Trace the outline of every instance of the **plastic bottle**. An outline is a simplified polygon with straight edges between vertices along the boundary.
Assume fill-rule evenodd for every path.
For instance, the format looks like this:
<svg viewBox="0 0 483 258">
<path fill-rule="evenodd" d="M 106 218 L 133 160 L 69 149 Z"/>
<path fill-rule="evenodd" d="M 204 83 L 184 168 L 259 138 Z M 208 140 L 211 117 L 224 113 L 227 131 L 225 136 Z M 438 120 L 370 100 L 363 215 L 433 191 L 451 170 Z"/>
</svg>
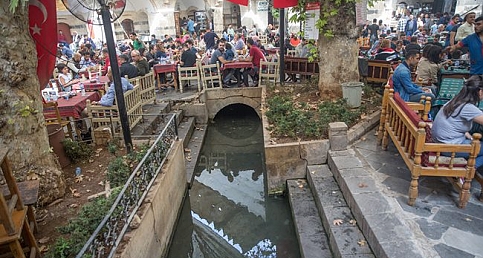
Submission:
<svg viewBox="0 0 483 258">
<path fill-rule="evenodd" d="M 85 88 L 83 83 L 80 83 L 79 85 L 81 92 L 81 96 L 86 96 Z"/>
<path fill-rule="evenodd" d="M 100 82 L 99 75 L 99 73 L 96 73 L 96 82 Z"/>
</svg>

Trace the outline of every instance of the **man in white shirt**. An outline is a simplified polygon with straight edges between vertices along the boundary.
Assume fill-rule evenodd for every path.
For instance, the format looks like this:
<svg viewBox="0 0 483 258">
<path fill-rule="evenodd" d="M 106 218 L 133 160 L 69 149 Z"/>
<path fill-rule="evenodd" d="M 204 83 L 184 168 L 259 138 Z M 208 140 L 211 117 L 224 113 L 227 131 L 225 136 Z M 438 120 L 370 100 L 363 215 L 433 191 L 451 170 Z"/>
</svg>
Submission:
<svg viewBox="0 0 483 258">
<path fill-rule="evenodd" d="M 474 24 L 476 17 L 476 16 L 475 12 L 469 12 L 464 18 L 464 24 L 461 25 L 458 29 L 455 37 L 455 41 L 460 41 L 470 35 L 474 33 L 475 33 Z"/>
</svg>

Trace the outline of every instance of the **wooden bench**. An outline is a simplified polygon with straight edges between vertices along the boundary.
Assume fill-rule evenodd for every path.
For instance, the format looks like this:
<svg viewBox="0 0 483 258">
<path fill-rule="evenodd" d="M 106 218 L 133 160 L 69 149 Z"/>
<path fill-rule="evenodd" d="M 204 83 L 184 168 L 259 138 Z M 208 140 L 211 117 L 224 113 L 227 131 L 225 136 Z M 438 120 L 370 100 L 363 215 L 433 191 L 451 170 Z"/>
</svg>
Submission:
<svg viewBox="0 0 483 258">
<path fill-rule="evenodd" d="M 392 62 L 376 60 L 368 60 L 367 75 L 368 76 L 364 78 L 364 80 L 369 83 L 385 83 L 387 82 L 392 71 Z"/>
<path fill-rule="evenodd" d="M 87 110 L 88 116 L 91 122 L 91 126 L 93 131 L 93 139 L 95 142 L 95 135 L 97 130 L 101 131 L 105 128 L 110 128 L 113 136 L 121 135 L 121 129 L 119 113 L 118 106 L 115 104 L 111 106 L 92 105 L 88 99 L 87 101 Z M 134 84 L 134 89 L 125 92 L 124 95 L 125 104 L 127 112 L 129 124 L 129 128 L 132 129 L 142 120 L 142 103 L 140 97 L 140 92 L 141 88 L 138 84 Z"/>
<path fill-rule="evenodd" d="M 379 132 L 382 142 L 382 148 L 386 151 L 390 137 L 411 173 L 411 181 L 409 189 L 409 197 L 408 204 L 413 206 L 418 195 L 418 181 L 420 176 L 430 176 L 447 177 L 459 192 L 459 200 L 458 207 L 463 208 L 465 207 L 470 197 L 469 191 L 471 182 L 475 175 L 475 159 L 480 149 L 480 142 L 481 134 L 474 134 L 472 144 L 455 144 L 433 143 L 432 141 L 430 125 L 422 120 L 413 109 L 417 106 L 410 106 L 400 98 L 398 93 L 386 86 L 383 102 L 381 116 L 384 116 L 382 128 L 382 134 Z M 454 157 L 456 153 L 469 153 L 468 160 Z M 464 182 L 460 184 L 459 180 L 454 180 L 454 178 L 464 178 Z M 483 184 L 483 178 L 477 177 L 478 183 Z M 443 157 L 442 152 L 451 154 Z"/>
<path fill-rule="evenodd" d="M 309 63 L 308 58 L 297 57 L 285 56 L 284 62 L 285 64 L 285 70 L 284 68 L 285 73 L 289 75 L 292 79 L 292 81 L 296 81 L 296 75 L 306 75 L 304 76 L 318 75 L 319 73 L 319 67 L 318 62 L 310 62 Z"/>
</svg>

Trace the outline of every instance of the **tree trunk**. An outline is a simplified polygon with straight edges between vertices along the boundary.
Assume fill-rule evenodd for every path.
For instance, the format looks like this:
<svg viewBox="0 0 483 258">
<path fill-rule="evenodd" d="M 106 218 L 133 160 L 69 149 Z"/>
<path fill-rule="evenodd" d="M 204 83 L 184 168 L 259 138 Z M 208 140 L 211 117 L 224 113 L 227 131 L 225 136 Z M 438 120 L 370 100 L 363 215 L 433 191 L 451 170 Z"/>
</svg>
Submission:
<svg viewBox="0 0 483 258">
<path fill-rule="evenodd" d="M 28 18 L 28 7 L 18 7 L 13 15 L 8 9 L 9 1 L 0 1 L 0 20 L 2 35 L 0 39 L 0 94 L 0 147 L 9 149 L 8 157 L 18 181 L 23 181 L 27 179 L 27 175 L 36 176 L 40 179 L 39 205 L 43 205 L 63 196 L 65 192 L 65 181 L 64 176 L 57 161 L 51 153 L 43 114 L 39 83 L 36 72 L 37 64 L 37 55 L 34 43 L 29 33 Z"/>
<path fill-rule="evenodd" d="M 355 3 L 344 3 L 338 10 L 338 14 L 328 18 L 328 27 L 333 31 L 334 37 L 326 37 L 320 33 L 318 42 L 320 59 L 319 66 L 319 90 L 321 94 L 332 98 L 341 96 L 341 83 L 353 81 L 359 81 L 358 64 L 358 46 L 356 41 L 358 34 L 356 24 Z M 326 0 L 320 1 L 321 9 L 321 18 L 324 11 L 334 7 L 334 1 Z"/>
</svg>

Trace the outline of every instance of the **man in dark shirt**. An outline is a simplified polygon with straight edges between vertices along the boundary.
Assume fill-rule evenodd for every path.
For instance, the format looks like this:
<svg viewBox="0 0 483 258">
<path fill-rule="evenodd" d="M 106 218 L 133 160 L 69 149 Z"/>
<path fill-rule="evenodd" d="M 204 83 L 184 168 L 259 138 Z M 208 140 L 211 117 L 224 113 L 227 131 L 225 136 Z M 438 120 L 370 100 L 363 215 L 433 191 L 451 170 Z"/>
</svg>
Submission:
<svg viewBox="0 0 483 258">
<path fill-rule="evenodd" d="M 378 38 L 378 32 L 380 28 L 379 27 L 377 24 L 377 19 L 373 19 L 373 23 L 372 24 L 368 26 L 369 36 L 370 34 L 370 41 L 372 45 Z"/>
<path fill-rule="evenodd" d="M 417 51 L 419 54 L 421 50 L 421 46 L 417 43 L 418 39 L 415 35 L 414 37 L 411 37 L 410 44 L 406 45 L 405 49 L 406 51 L 407 52 L 413 50 Z"/>
<path fill-rule="evenodd" d="M 139 51 L 138 50 L 134 50 L 132 51 L 131 52 L 131 57 L 134 62 L 135 62 L 135 66 L 137 67 L 138 71 L 138 75 L 141 76 L 145 75 L 145 74 L 149 73 L 150 69 L 149 64 L 143 56 L 141 56 Z"/>
<path fill-rule="evenodd" d="M 191 67 L 195 66 L 196 60 L 196 54 L 191 51 L 189 45 L 186 43 L 184 43 L 183 46 L 183 51 L 181 55 L 180 66 L 183 67 Z"/>
<path fill-rule="evenodd" d="M 129 58 L 127 55 L 123 54 L 119 56 L 120 64 L 121 62 L 120 69 L 120 73 L 121 77 L 125 77 L 127 74 L 128 78 L 133 78 L 138 76 L 138 72 L 137 68 L 133 65 L 129 63 Z"/>
<path fill-rule="evenodd" d="M 216 33 L 212 32 L 211 29 L 207 28 L 206 32 L 204 36 L 204 40 L 206 45 L 206 49 L 209 50 L 214 48 L 215 46 L 215 40 L 219 39 L 219 38 Z"/>
</svg>

